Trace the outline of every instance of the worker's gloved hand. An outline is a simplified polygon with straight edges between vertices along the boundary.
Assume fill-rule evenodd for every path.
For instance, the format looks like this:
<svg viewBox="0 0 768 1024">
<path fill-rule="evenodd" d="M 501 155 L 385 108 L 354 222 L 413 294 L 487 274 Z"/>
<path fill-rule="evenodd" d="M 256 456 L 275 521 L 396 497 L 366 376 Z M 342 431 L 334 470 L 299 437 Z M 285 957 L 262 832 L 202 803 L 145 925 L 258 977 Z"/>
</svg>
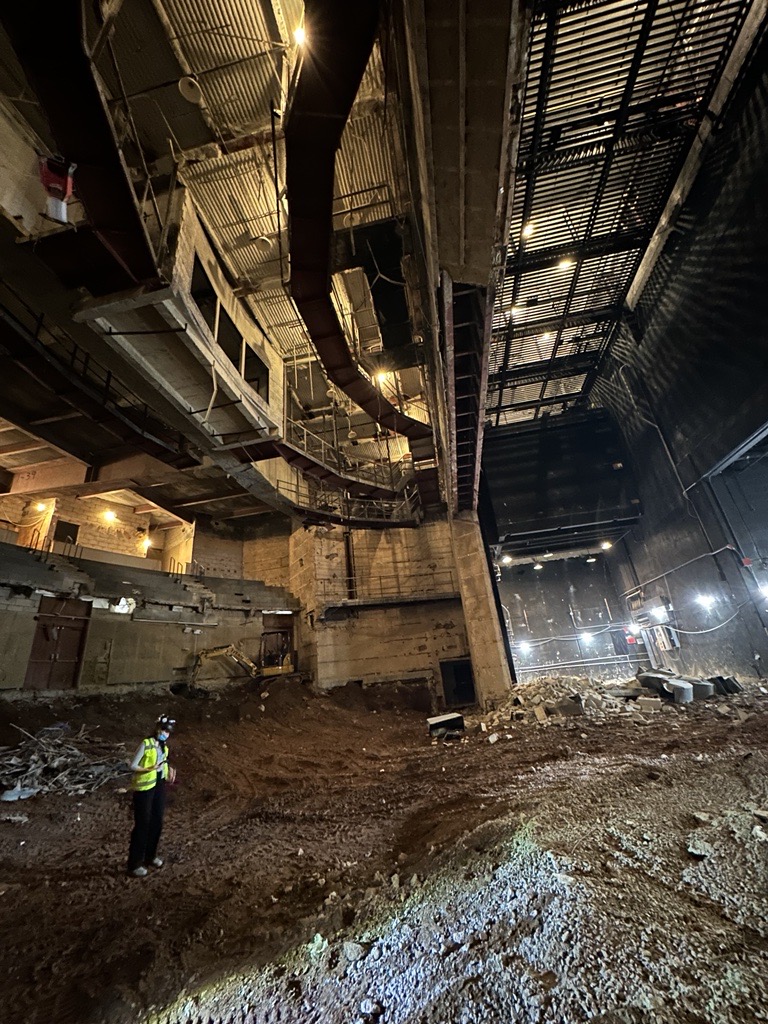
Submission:
<svg viewBox="0 0 768 1024">
<path fill-rule="evenodd" d="M 169 771 L 168 778 L 168 782 L 173 785 L 176 781 L 176 771 L 174 767 L 169 766 L 168 773 Z"/>
</svg>

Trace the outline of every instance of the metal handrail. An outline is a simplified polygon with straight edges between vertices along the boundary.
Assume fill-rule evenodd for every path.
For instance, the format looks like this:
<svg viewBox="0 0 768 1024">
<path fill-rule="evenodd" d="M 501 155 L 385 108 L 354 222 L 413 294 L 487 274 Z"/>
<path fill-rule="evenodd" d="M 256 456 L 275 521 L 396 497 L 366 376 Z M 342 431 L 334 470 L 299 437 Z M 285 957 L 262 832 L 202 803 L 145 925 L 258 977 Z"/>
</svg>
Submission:
<svg viewBox="0 0 768 1024">
<path fill-rule="evenodd" d="M 346 600 L 353 594 L 357 600 L 373 600 L 391 598 L 421 596 L 445 596 L 458 593 L 458 586 L 454 572 L 450 569 L 438 569 L 423 573 L 389 574 L 370 576 L 344 577 L 336 576 L 317 580 L 323 602 Z"/>
<path fill-rule="evenodd" d="M 404 483 L 406 478 L 403 473 L 401 463 L 396 464 L 389 460 L 381 462 L 361 454 L 353 459 L 319 435 L 308 429 L 305 424 L 286 418 L 286 441 L 298 447 L 328 468 L 349 479 L 354 479 L 390 490 L 398 490 Z"/>
<path fill-rule="evenodd" d="M 279 486 L 280 493 L 299 508 L 326 518 L 344 521 L 363 521 L 380 524 L 385 523 L 411 525 L 418 521 L 420 514 L 420 507 L 416 489 L 407 488 L 397 498 L 361 498 L 352 496 L 347 493 L 320 487 L 312 489 L 305 483 L 298 484 L 282 481 Z"/>
<path fill-rule="evenodd" d="M 111 406 L 127 419 L 141 432 L 151 437 L 172 450 L 184 450 L 187 442 L 181 433 L 167 429 L 155 416 L 151 407 L 134 392 L 127 388 L 114 378 L 112 372 L 102 365 L 87 352 L 65 331 L 56 324 L 48 324 L 44 315 L 37 315 L 29 305 L 5 282 L 0 282 L 0 286 L 7 295 L 0 305 L 5 317 L 16 324 L 44 348 L 49 358 L 99 391 L 105 407 Z"/>
</svg>

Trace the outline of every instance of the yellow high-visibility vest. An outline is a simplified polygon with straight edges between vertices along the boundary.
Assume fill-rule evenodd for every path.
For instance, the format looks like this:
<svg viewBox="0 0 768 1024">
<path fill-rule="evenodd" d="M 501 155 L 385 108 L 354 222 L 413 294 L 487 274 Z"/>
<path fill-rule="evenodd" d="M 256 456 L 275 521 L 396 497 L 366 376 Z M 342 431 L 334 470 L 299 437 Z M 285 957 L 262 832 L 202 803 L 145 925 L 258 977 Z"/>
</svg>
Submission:
<svg viewBox="0 0 768 1024">
<path fill-rule="evenodd" d="M 132 790 L 137 791 L 146 791 L 154 788 L 157 780 L 157 773 L 153 771 L 143 771 L 135 773 L 132 783 Z M 139 763 L 140 768 L 152 768 L 157 764 L 158 756 L 157 746 L 153 739 L 147 738 L 143 739 L 144 752 Z M 161 768 L 161 776 L 164 781 L 168 778 L 169 772 L 167 753 Z"/>
</svg>

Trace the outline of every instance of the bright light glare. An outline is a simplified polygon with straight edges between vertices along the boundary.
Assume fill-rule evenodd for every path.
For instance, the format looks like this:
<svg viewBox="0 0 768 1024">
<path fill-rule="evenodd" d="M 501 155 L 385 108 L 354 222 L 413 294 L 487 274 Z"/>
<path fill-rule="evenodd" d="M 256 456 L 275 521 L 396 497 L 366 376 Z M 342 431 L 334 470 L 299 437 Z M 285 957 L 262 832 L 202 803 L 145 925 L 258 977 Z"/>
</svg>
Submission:
<svg viewBox="0 0 768 1024">
<path fill-rule="evenodd" d="M 533 564 L 533 569 L 538 571 L 543 569 L 543 565 L 539 562 L 537 562 Z"/>
<path fill-rule="evenodd" d="M 294 38 L 296 43 L 301 46 L 306 42 L 306 33 L 304 28 L 301 26 L 294 31 Z"/>
<path fill-rule="evenodd" d="M 523 227 L 522 232 L 522 238 L 528 238 L 532 236 L 534 232 L 535 228 L 532 223 L 528 223 Z"/>
<path fill-rule="evenodd" d="M 149 549 L 150 548 L 152 543 L 149 537 L 145 537 L 142 541 L 142 547 L 143 545 L 145 551 Z"/>
<path fill-rule="evenodd" d="M 592 564 L 590 563 L 595 563 L 597 559 L 596 558 L 595 556 L 590 556 L 586 558 L 586 562 Z"/>
<path fill-rule="evenodd" d="M 573 266 L 575 262 L 572 258 L 566 257 L 559 261 L 557 265 L 559 269 L 567 269 Z"/>
<path fill-rule="evenodd" d="M 521 653 L 525 654 L 529 653 L 531 649 L 531 644 L 525 641 L 523 641 L 518 644 L 518 649 Z"/>
<path fill-rule="evenodd" d="M 502 565 L 507 565 L 511 564 L 513 560 L 511 556 L 509 555 L 504 555 L 501 560 Z"/>
<path fill-rule="evenodd" d="M 385 384 L 388 378 L 388 373 L 381 371 L 376 376 L 377 381 L 381 384 Z"/>
<path fill-rule="evenodd" d="M 553 553 L 548 551 L 549 552 L 545 552 L 543 556 L 545 558 L 551 558 L 553 557 Z"/>
<path fill-rule="evenodd" d="M 639 635 L 641 631 L 641 627 L 634 623 L 630 623 L 628 627 L 628 632 L 635 636 Z"/>
<path fill-rule="evenodd" d="M 112 510 L 106 510 L 103 514 L 103 518 L 108 522 L 113 522 L 117 519 L 116 513 Z"/>
<path fill-rule="evenodd" d="M 37 512 L 41 512 L 45 511 L 46 507 L 47 506 L 43 503 L 37 503 L 36 508 Z"/>
<path fill-rule="evenodd" d="M 760 588 L 761 593 L 764 597 L 768 598 L 768 585 L 765 585 Z"/>
<path fill-rule="evenodd" d="M 579 638 L 582 643 L 588 644 L 592 642 L 593 636 L 587 632 L 581 634 Z"/>
<path fill-rule="evenodd" d="M 715 602 L 715 598 L 710 595 L 699 595 L 696 599 L 699 604 L 704 608 L 708 610 L 711 609 Z"/>
<path fill-rule="evenodd" d="M 612 548 L 612 542 L 608 541 L 605 541 L 601 542 L 600 546 L 602 550 L 608 550 Z"/>
<path fill-rule="evenodd" d="M 667 617 L 666 608 L 660 607 L 655 607 L 650 610 L 650 614 L 658 621 L 661 621 Z"/>
</svg>

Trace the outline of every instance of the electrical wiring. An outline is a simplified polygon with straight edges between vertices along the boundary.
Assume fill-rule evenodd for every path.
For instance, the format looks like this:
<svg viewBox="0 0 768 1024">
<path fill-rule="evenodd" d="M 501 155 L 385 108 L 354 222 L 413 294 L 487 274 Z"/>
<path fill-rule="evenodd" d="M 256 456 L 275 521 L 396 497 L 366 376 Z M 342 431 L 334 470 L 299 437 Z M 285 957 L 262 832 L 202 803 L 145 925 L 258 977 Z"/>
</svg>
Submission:
<svg viewBox="0 0 768 1024">
<path fill-rule="evenodd" d="M 670 626 L 677 633 L 685 635 L 700 635 L 712 632 L 730 623 L 740 612 L 742 608 L 751 603 L 749 600 L 741 603 L 730 617 L 722 622 L 712 627 L 702 630 L 685 630 L 681 629 L 676 626 Z"/>
</svg>

